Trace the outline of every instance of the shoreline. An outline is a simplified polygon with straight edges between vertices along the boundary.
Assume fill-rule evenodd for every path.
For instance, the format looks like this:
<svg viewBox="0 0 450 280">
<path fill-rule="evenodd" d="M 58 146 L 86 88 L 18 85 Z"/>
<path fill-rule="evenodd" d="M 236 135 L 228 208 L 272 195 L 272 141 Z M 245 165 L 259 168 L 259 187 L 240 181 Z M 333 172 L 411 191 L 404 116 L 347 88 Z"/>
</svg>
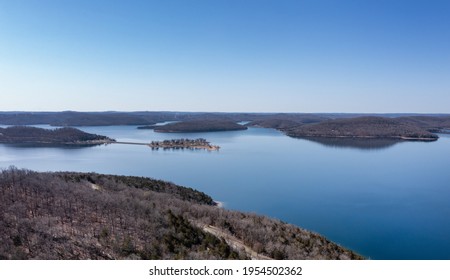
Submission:
<svg viewBox="0 0 450 280">
<path fill-rule="evenodd" d="M 212 201 L 216 204 L 215 207 L 222 208 L 226 207 L 225 206 L 225 202 L 214 200 Z"/>
<path fill-rule="evenodd" d="M 287 136 L 294 138 L 334 138 L 338 139 L 342 138 L 351 139 L 351 138 L 358 139 L 384 139 L 399 140 L 412 141 L 416 141 L 431 142 L 436 141 L 440 138 L 438 137 L 434 138 L 418 137 L 396 136 L 345 136 L 341 135 L 341 136 L 319 135 L 293 135 L 286 133 Z"/>
<path fill-rule="evenodd" d="M 7 141 L 0 141 L 0 144 L 8 144 L 19 145 L 24 144 L 45 145 L 55 145 L 57 146 L 62 145 L 66 145 L 70 146 L 71 145 L 76 146 L 87 145 L 85 146 L 94 145 L 99 145 L 116 143 L 115 141 L 107 140 L 92 140 L 90 141 L 69 142 L 62 142 L 42 141 L 19 141 L 15 142 Z"/>
<path fill-rule="evenodd" d="M 154 129 L 153 128 L 154 132 L 163 133 L 202 133 L 219 132 L 236 131 L 240 131 L 248 129 L 246 128 L 244 129 L 229 129 L 211 130 L 166 130 Z"/>
</svg>

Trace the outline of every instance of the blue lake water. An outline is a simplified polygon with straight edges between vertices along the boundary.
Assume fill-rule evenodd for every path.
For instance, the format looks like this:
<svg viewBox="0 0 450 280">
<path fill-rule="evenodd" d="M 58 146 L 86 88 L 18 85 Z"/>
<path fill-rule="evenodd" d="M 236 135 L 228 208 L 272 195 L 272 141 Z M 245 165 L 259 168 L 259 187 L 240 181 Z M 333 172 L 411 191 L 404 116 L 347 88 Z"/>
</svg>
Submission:
<svg viewBox="0 0 450 280">
<path fill-rule="evenodd" d="M 144 176 L 171 181 L 178 184 L 198 189 L 225 203 L 225 207 L 270 216 L 315 231 L 340 244 L 372 259 L 450 259 L 450 135 L 444 135 L 436 142 L 352 142 L 294 139 L 272 129 L 254 128 L 244 131 L 185 134 L 172 134 L 156 133 L 151 130 L 139 130 L 132 126 L 112 126 L 108 127 L 82 127 L 84 131 L 105 135 L 123 141 L 149 142 L 155 140 L 182 138 L 205 138 L 213 144 L 222 146 L 220 151 L 153 150 L 145 146 L 125 145 L 116 144 L 84 148 L 59 148 L 0 145 L 0 167 L 5 168 L 11 165 L 41 171 L 92 171 L 101 173 Z"/>
</svg>

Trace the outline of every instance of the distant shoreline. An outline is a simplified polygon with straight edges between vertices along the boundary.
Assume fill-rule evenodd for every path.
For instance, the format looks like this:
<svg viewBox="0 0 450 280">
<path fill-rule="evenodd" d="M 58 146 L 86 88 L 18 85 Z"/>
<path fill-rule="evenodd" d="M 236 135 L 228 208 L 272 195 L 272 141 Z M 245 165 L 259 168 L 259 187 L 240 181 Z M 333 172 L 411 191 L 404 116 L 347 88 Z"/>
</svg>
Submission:
<svg viewBox="0 0 450 280">
<path fill-rule="evenodd" d="M 341 136 L 319 135 L 310 135 L 292 136 L 288 134 L 286 135 L 295 138 L 319 138 L 340 139 L 388 139 L 395 140 L 416 141 L 431 142 L 439 140 L 437 138 L 415 137 L 397 136 L 359 136 L 355 135 L 349 136 Z"/>
</svg>

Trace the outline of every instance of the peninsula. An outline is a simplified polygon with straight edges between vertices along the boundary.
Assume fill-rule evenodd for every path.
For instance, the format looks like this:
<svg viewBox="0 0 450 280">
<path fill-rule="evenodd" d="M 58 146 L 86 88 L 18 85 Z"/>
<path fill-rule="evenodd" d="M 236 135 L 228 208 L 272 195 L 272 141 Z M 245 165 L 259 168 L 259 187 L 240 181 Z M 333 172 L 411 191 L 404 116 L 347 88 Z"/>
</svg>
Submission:
<svg viewBox="0 0 450 280">
<path fill-rule="evenodd" d="M 153 149 L 154 149 L 158 150 L 159 148 L 166 149 L 188 149 L 192 150 L 199 149 L 204 149 L 210 151 L 216 151 L 220 149 L 220 147 L 219 146 L 211 145 L 207 140 L 202 138 L 197 138 L 199 139 L 176 139 L 160 141 L 153 141 L 148 145 Z"/>
<path fill-rule="evenodd" d="M 193 121 L 185 121 L 181 122 L 171 123 L 165 125 L 154 127 L 154 132 L 177 133 L 182 133 L 205 132 L 229 131 L 240 130 L 246 130 L 247 128 L 246 126 L 240 125 L 235 122 L 231 121 L 219 120 L 195 120 Z"/>
<path fill-rule="evenodd" d="M 13 127 L 0 128 L 0 143 L 15 144 L 30 144 L 53 145 L 95 145 L 106 144 L 115 142 L 115 140 L 101 135 L 87 133 L 75 128 L 66 127 L 54 129 L 49 129 L 27 126 L 11 126 Z"/>
<path fill-rule="evenodd" d="M 289 136 L 299 138 L 315 137 L 338 138 L 386 138 L 403 140 L 434 141 L 438 139 L 438 136 L 420 127 L 394 118 L 376 117 L 357 117 L 357 118 L 329 120 L 314 124 L 300 125 L 289 128 L 281 129 Z"/>
</svg>

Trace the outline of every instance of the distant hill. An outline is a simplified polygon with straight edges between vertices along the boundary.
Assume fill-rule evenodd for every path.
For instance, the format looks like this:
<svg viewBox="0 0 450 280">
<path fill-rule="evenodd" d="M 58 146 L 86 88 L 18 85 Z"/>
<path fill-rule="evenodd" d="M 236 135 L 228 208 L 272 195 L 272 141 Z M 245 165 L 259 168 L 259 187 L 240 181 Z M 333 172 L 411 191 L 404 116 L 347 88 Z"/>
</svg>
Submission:
<svg viewBox="0 0 450 280">
<path fill-rule="evenodd" d="M 223 121 L 217 120 L 219 121 L 207 120 L 200 120 L 196 121 L 188 121 L 172 123 L 160 126 L 154 128 L 154 131 L 159 132 L 170 132 L 174 133 L 179 132 L 206 132 L 225 131 L 242 130 L 246 130 L 247 128 L 246 126 L 240 125 L 232 121 Z"/>
<path fill-rule="evenodd" d="M 141 126 L 152 125 L 156 123 L 171 121 L 229 121 L 236 122 L 246 121 L 250 122 L 265 121 L 269 121 L 263 124 L 254 123 L 254 125 L 275 128 L 269 125 L 272 121 L 276 126 L 275 120 L 290 121 L 303 124 L 316 123 L 331 119 L 350 118 L 372 116 L 394 118 L 410 118 L 421 122 L 428 117 L 430 121 L 434 122 L 434 118 L 448 120 L 450 115 L 440 114 L 365 114 L 327 113 L 229 113 L 207 112 L 178 112 L 156 111 L 120 112 L 113 111 L 99 112 L 86 112 L 64 111 L 62 112 L 0 112 L 0 125 L 29 125 L 46 124 L 54 126 L 95 126 L 118 125 L 137 125 Z M 445 128 L 450 129 L 447 120 Z"/>
<path fill-rule="evenodd" d="M 152 122 L 143 117 L 124 113 L 93 114 L 81 113 L 70 113 L 66 118 L 62 118 L 52 121 L 50 125 L 57 126 L 98 126 L 121 125 L 143 125 L 152 124 Z"/>
<path fill-rule="evenodd" d="M 198 191 L 162 181 L 138 177 L 66 172 L 50 173 L 40 173 L 12 168 L 0 171 L 0 259 L 249 259 L 362 259 L 360 256 L 331 242 L 319 235 L 282 222 L 253 214 L 227 210 L 217 207 L 210 197 Z"/>
<path fill-rule="evenodd" d="M 0 124 L 11 125 L 29 125 L 46 124 L 54 126 L 97 126 L 120 125 L 147 125 L 155 123 L 154 119 L 159 121 L 159 117 L 164 117 L 166 116 L 160 115 L 149 114 L 145 116 L 135 113 L 109 112 L 77 112 L 67 111 L 65 112 L 24 112 L 4 113 L 0 113 Z"/>
<path fill-rule="evenodd" d="M 101 144 L 116 141 L 108 137 L 84 132 L 78 129 L 66 127 L 54 129 L 48 129 L 26 126 L 13 126 L 6 128 L 0 128 L 0 143 L 19 144 L 51 144 L 66 145 Z"/>
<path fill-rule="evenodd" d="M 297 126 L 304 125 L 301 123 L 296 121 L 285 119 L 266 119 L 264 120 L 259 120 L 248 123 L 247 126 L 257 126 L 267 128 L 281 129 L 292 128 Z"/>
<path fill-rule="evenodd" d="M 415 125 L 409 124 L 397 119 L 378 117 L 356 117 L 358 118 L 330 120 L 315 124 L 306 125 L 289 128 L 284 130 L 287 135 L 294 137 L 328 137 L 369 138 L 388 138 L 410 140 L 421 140 L 426 141 L 435 140 L 439 137 L 426 130 Z"/>
</svg>

